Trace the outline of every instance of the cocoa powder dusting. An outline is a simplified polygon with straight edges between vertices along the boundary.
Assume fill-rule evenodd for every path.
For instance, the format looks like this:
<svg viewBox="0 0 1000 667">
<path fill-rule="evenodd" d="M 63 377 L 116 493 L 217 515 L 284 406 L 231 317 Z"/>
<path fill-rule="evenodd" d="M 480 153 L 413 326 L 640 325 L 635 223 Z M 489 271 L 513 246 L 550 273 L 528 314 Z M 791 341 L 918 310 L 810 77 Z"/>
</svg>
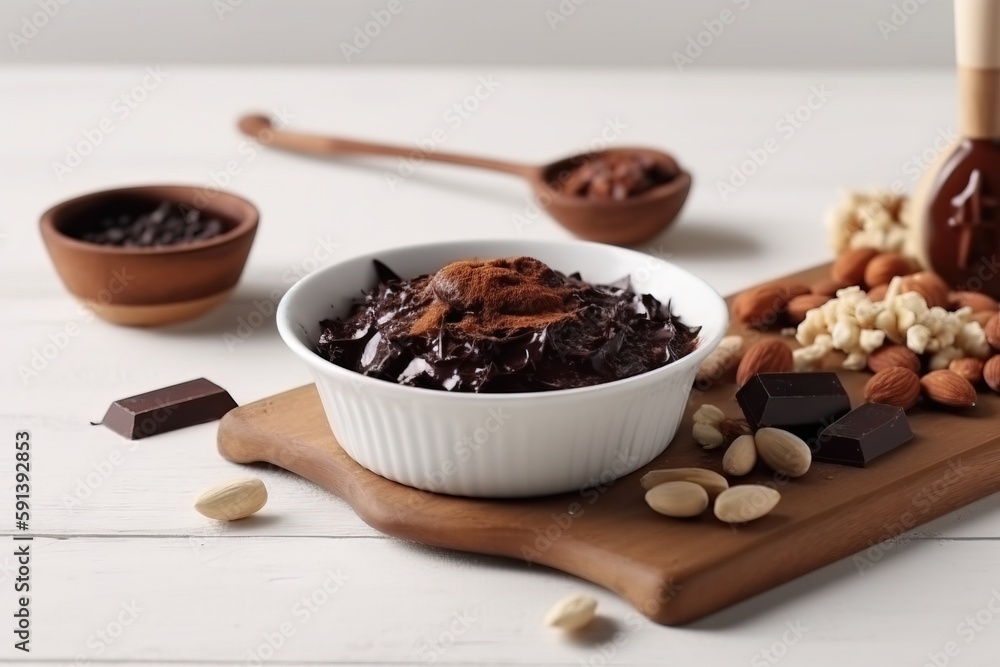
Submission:
<svg viewBox="0 0 1000 667">
<path fill-rule="evenodd" d="M 532 258 L 521 257 L 488 261 L 461 261 L 450 264 L 438 271 L 425 289 L 432 300 L 425 313 L 414 324 L 410 334 L 420 336 L 438 328 L 452 314 L 457 315 L 456 328 L 473 335 L 513 329 L 542 328 L 572 315 L 575 305 L 572 301 L 573 289 L 565 285 L 554 271 L 541 262 Z"/>
<path fill-rule="evenodd" d="M 370 376 L 407 385 L 466 392 L 506 392 L 539 391 L 593 385 L 645 372 L 688 354 L 696 346 L 698 329 L 686 326 L 652 295 L 637 295 L 628 288 L 627 280 L 614 285 L 590 285 L 576 274 L 565 276 L 532 257 L 515 257 L 487 261 L 471 260 L 454 262 L 431 274 L 404 281 L 378 262 L 379 285 L 353 306 L 347 318 L 323 321 L 317 352 L 332 362 Z"/>
</svg>

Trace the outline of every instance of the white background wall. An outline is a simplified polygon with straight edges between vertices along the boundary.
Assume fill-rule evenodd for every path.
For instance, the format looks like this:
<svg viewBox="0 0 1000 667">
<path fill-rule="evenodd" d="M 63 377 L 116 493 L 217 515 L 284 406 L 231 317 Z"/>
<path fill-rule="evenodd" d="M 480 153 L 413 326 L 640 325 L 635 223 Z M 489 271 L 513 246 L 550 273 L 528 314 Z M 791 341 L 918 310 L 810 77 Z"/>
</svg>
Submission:
<svg viewBox="0 0 1000 667">
<path fill-rule="evenodd" d="M 698 66 L 759 67 L 879 67 L 952 66 L 952 0 L 467 0 L 1 0 L 0 23 L 5 40 L 0 47 L 0 63 L 88 62 L 281 63 L 351 64 L 424 63 L 579 65 L 674 65 L 674 53 L 681 53 L 710 23 L 718 34 L 702 33 L 703 52 L 691 51 Z M 341 43 L 350 44 L 376 11 L 388 17 L 387 7 L 395 1 L 400 9 L 367 45 L 346 59 Z M 728 11 L 728 25 L 719 21 L 721 12 Z"/>
</svg>

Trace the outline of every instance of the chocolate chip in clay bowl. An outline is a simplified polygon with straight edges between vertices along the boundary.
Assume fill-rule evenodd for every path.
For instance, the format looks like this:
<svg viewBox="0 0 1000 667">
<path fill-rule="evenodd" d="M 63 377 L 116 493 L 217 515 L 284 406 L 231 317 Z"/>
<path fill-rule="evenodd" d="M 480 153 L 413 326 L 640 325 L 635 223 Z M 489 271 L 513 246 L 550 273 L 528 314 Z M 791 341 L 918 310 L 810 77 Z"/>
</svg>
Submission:
<svg viewBox="0 0 1000 667">
<path fill-rule="evenodd" d="M 522 177 L 528 182 L 538 203 L 558 222 L 581 239 L 624 246 L 632 246 L 651 240 L 669 227 L 679 214 L 690 191 L 693 177 L 671 155 L 655 149 L 642 147 L 618 147 L 574 155 L 541 166 L 439 151 L 430 152 L 423 156 L 427 160 L 496 171 Z M 415 150 L 409 147 L 297 132 L 275 127 L 267 116 L 254 114 L 240 118 L 239 129 L 268 147 L 320 156 L 367 155 L 410 158 Z"/>
<path fill-rule="evenodd" d="M 729 320 L 725 301 L 704 281 L 677 266 L 625 248 L 579 241 L 484 240 L 435 243 L 373 252 L 321 268 L 293 286 L 278 305 L 277 322 L 281 338 L 312 373 L 334 435 L 349 455 L 369 470 L 395 481 L 426 490 L 475 497 L 526 497 L 574 491 L 610 482 L 645 465 L 664 450 L 677 432 L 698 367 L 723 338 Z M 405 280 L 432 273 L 458 260 L 531 257 L 566 275 L 579 271 L 586 282 L 606 286 L 628 276 L 635 294 L 652 294 L 690 327 L 699 327 L 697 344 L 689 354 L 648 371 L 622 379 L 567 389 L 505 393 L 466 393 L 398 384 L 338 366 L 316 353 L 323 321 L 346 316 L 361 293 L 373 289 L 379 280 L 374 261 L 382 262 Z"/>
<path fill-rule="evenodd" d="M 258 226 L 259 213 L 251 203 L 233 194 L 201 187 L 156 185 L 113 189 L 83 195 L 55 205 L 41 216 L 40 229 L 46 248 L 66 288 L 98 316 L 116 324 L 132 326 L 156 326 L 189 320 L 209 312 L 229 298 L 243 271 Z"/>
</svg>

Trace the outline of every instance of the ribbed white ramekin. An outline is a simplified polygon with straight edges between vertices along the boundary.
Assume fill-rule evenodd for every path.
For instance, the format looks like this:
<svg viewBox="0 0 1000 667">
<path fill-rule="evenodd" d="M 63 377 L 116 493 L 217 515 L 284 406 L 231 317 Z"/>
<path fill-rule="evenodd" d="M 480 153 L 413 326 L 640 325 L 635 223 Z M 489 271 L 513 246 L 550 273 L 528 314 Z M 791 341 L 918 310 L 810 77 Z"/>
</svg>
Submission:
<svg viewBox="0 0 1000 667">
<path fill-rule="evenodd" d="M 276 316 L 282 340 L 310 367 L 334 435 L 349 455 L 366 468 L 389 479 L 418 488 L 450 494 L 485 497 L 522 497 L 578 490 L 607 483 L 641 467 L 664 450 L 676 433 L 699 364 L 719 343 L 728 325 L 728 310 L 722 298 L 704 281 L 672 264 L 643 253 L 607 245 L 573 241 L 543 241 L 479 240 L 430 244 L 377 251 L 320 269 L 298 282 L 281 301 Z M 372 261 L 377 258 L 405 278 L 432 272 L 454 260 L 476 258 L 487 259 L 523 255 L 535 257 L 564 273 L 579 271 L 587 282 L 608 283 L 629 274 L 636 289 L 670 303 L 686 324 L 702 326 L 698 349 L 679 361 L 635 377 L 590 387 L 548 392 L 508 394 L 467 394 L 408 387 L 363 376 L 330 363 L 313 352 L 321 320 L 345 313 L 352 300 L 377 283 Z"/>
</svg>

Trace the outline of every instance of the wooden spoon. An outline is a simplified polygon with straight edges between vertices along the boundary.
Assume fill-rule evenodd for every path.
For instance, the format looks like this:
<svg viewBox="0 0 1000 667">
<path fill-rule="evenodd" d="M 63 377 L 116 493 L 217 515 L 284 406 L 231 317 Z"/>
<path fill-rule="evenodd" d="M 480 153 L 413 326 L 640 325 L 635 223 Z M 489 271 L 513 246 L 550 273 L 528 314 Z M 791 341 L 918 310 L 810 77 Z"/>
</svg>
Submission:
<svg viewBox="0 0 1000 667">
<path fill-rule="evenodd" d="M 291 151 L 324 156 L 349 155 L 372 155 L 409 158 L 417 156 L 427 160 L 491 170 L 519 176 L 528 181 L 539 205 L 565 227 L 581 238 L 618 245 L 634 245 L 650 240 L 671 224 L 681 209 L 690 190 L 692 178 L 670 155 L 649 148 L 623 147 L 576 155 L 541 166 L 529 165 L 452 153 L 293 132 L 275 128 L 268 117 L 261 115 L 248 115 L 239 120 L 239 130 L 264 144 Z M 670 180 L 626 199 L 598 198 L 565 192 L 562 186 L 577 168 L 598 159 L 623 155 L 645 158 L 677 175 Z"/>
</svg>

